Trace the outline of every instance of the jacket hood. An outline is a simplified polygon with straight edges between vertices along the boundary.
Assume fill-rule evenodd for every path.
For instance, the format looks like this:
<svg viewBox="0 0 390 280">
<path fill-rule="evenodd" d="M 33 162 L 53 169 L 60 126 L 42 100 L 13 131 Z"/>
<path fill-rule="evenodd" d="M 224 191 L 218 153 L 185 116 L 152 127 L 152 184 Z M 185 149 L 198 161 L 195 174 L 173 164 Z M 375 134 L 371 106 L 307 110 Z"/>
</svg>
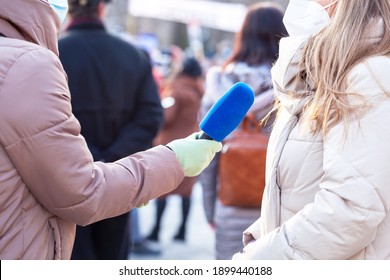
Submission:
<svg viewBox="0 0 390 280">
<path fill-rule="evenodd" d="M 316 88 L 311 81 L 305 81 L 309 84 L 307 86 L 303 81 L 297 82 L 299 81 L 294 82 L 295 74 L 304 70 L 299 68 L 299 63 L 301 59 L 301 53 L 305 43 L 309 38 L 305 36 L 293 36 L 289 37 L 285 37 L 280 40 L 280 49 L 279 58 L 272 69 L 272 74 L 275 92 L 277 98 L 288 112 L 294 115 L 297 115 L 301 113 L 304 106 L 309 99 L 311 99 L 314 93 L 311 89 Z M 372 43 L 379 42 L 383 37 L 385 32 L 383 18 L 378 19 L 374 19 L 372 25 L 364 39 Z M 290 94 L 294 92 L 294 97 Z"/>
<path fill-rule="evenodd" d="M 4 34 L 7 37 L 26 41 L 37 44 L 50 50 L 58 55 L 57 36 L 61 26 L 61 22 L 55 12 L 50 6 L 47 0 L 6 0 L 0 1 L 0 33 Z"/>
</svg>

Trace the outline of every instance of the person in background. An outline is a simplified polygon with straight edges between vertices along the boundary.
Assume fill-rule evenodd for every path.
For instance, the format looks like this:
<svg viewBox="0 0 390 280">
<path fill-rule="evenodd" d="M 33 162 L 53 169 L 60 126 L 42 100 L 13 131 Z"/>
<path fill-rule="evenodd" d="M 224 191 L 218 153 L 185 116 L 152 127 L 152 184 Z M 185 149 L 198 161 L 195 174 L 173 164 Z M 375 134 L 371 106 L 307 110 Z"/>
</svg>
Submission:
<svg viewBox="0 0 390 280">
<path fill-rule="evenodd" d="M 107 32 L 103 23 L 107 5 L 112 0 L 69 0 L 68 24 L 59 39 L 59 47 L 60 59 L 68 78 L 69 88 L 72 94 L 71 102 L 74 114 L 81 124 L 81 132 L 85 139 L 94 159 L 106 162 L 113 162 L 127 155 L 148 149 L 152 146 L 152 142 L 162 124 L 163 118 L 163 113 L 157 89 L 151 73 L 151 65 L 144 52 L 131 44 Z M 75 243 L 71 259 L 127 259 L 129 246 L 128 241 L 128 225 L 129 215 L 126 213 L 118 216 L 100 221 L 84 227 L 77 226 Z"/>
<path fill-rule="evenodd" d="M 272 74 L 279 110 L 268 148 L 266 188 L 263 198 L 261 217 L 245 231 L 243 240 L 246 245 L 242 252 L 235 255 L 233 259 L 332 259 L 379 260 L 390 259 L 390 189 L 388 184 L 390 171 L 390 126 L 390 82 L 388 75 L 390 68 L 390 1 L 356 0 L 339 0 L 297 1 L 291 0 L 285 14 L 284 22 L 290 36 L 281 41 L 280 56 L 272 70 Z"/>
<path fill-rule="evenodd" d="M 204 84 L 202 67 L 196 59 L 191 57 L 184 60 L 181 69 L 168 81 L 164 91 L 162 93 L 162 102 L 164 109 L 164 124 L 162 129 L 155 141 L 156 145 L 169 143 L 171 141 L 199 130 L 198 121 L 200 105 L 204 90 Z M 173 195 L 179 195 L 181 198 L 181 207 L 182 217 L 178 232 L 174 237 L 174 240 L 185 241 L 186 229 L 191 200 L 192 189 L 197 179 L 196 177 L 186 177 L 176 190 L 156 199 L 156 218 L 154 226 L 147 239 L 158 242 L 162 218 L 166 205 L 168 196 Z"/>
<path fill-rule="evenodd" d="M 128 226 L 129 236 L 130 245 L 129 252 L 130 253 L 128 258 L 131 258 L 132 254 L 143 255 L 159 255 L 161 252 L 161 250 L 153 244 L 146 239 L 141 232 L 140 224 L 139 219 L 140 221 L 139 214 L 139 208 L 135 208 L 130 211 Z M 152 66 L 151 55 L 144 47 L 140 46 L 140 50 L 145 54 Z M 152 75 L 156 82 L 154 75 Z"/>
<path fill-rule="evenodd" d="M 140 224 L 140 214 L 138 208 L 131 209 L 129 220 L 129 239 L 131 244 L 130 248 L 130 252 L 129 259 L 131 259 L 133 255 L 143 255 L 156 256 L 161 254 L 161 249 L 157 246 L 151 242 L 142 234 Z M 150 203 L 148 205 L 144 207 L 150 207 Z"/>
<path fill-rule="evenodd" d="M 196 133 L 184 138 L 137 153 L 125 156 L 114 162 L 95 161 L 81 132 L 80 123 L 72 113 L 71 98 L 66 74 L 59 59 L 58 42 L 58 33 L 67 11 L 68 3 L 62 0 L 13 0 L 0 2 L 0 126 L 0 206 L 0 259 L 70 259 L 74 242 L 76 225 L 86 225 L 129 212 L 132 208 L 142 206 L 150 200 L 169 192 L 176 188 L 185 176 L 196 176 L 208 165 L 214 154 L 220 150 L 223 145 L 215 141 L 199 139 Z"/>
<path fill-rule="evenodd" d="M 153 67 L 152 69 L 155 80 L 157 84 L 159 94 L 161 95 L 167 83 L 170 79 L 181 67 L 183 60 L 184 53 L 182 49 L 176 45 L 172 45 L 166 49 L 156 49 L 151 52 L 151 59 L 153 63 Z"/>
<path fill-rule="evenodd" d="M 214 66 L 208 70 L 206 78 L 206 91 L 202 101 L 201 113 L 203 117 L 221 95 L 225 93 L 236 82 L 243 82 L 250 86 L 256 94 L 254 104 L 248 112 L 255 115 L 259 121 L 269 113 L 273 106 L 274 98 L 270 70 L 272 65 L 278 56 L 279 40 L 287 34 L 282 21 L 283 15 L 283 8 L 273 2 L 263 2 L 250 6 L 240 31 L 236 34 L 232 53 L 222 66 Z M 219 155 L 217 155 L 207 169 L 201 173 L 199 178 L 203 188 L 204 208 L 207 220 L 216 231 L 216 259 L 231 259 L 234 253 L 242 249 L 241 235 L 244 230 L 258 218 L 260 208 L 248 208 L 223 205 L 218 198 L 218 171 Z M 262 129 L 264 133 L 270 133 L 273 121 L 269 120 Z"/>
</svg>

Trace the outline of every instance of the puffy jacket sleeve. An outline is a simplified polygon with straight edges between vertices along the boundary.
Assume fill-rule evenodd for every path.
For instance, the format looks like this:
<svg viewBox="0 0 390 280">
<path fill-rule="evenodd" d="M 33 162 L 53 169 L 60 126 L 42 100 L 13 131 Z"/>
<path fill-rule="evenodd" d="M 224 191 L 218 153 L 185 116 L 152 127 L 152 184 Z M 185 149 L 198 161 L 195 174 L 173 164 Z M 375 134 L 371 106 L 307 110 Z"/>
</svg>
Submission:
<svg viewBox="0 0 390 280">
<path fill-rule="evenodd" d="M 324 173 L 320 183 L 320 191 L 316 194 L 314 202 L 307 205 L 289 220 L 273 231 L 246 246 L 243 254 L 236 254 L 234 259 L 348 259 L 371 244 L 375 238 L 377 229 L 390 209 L 390 189 L 388 185 L 390 170 L 390 146 L 388 142 L 390 135 L 390 127 L 388 123 L 390 116 L 390 101 L 386 94 L 390 89 L 390 84 L 385 76 L 386 70 L 390 64 L 389 60 L 382 57 L 373 59 L 356 67 L 350 74 L 348 92 L 353 92 L 362 95 L 367 102 L 365 110 L 359 109 L 359 115 L 352 116 L 348 124 L 348 131 L 343 123 L 332 128 L 326 138 L 324 144 L 324 155 L 323 159 Z M 350 101 L 356 105 L 360 99 Z"/>
<path fill-rule="evenodd" d="M 162 146 L 124 158 L 114 163 L 106 164 L 93 161 L 84 139 L 80 134 L 80 124 L 71 112 L 70 97 L 65 74 L 57 57 L 45 49 L 35 49 L 20 56 L 12 65 L 3 84 L 2 97 L 7 113 L 2 112 L 2 143 L 20 178 L 39 203 L 50 212 L 66 220 L 83 225 L 121 214 L 140 204 L 173 190 L 185 176 L 173 152 Z"/>
</svg>

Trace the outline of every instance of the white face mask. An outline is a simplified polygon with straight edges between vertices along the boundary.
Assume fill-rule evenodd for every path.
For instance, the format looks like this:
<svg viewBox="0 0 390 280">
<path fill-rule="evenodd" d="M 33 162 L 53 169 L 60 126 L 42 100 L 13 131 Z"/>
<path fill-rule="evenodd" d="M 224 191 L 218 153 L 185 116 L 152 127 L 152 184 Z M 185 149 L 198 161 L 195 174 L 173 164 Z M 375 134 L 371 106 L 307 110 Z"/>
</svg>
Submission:
<svg viewBox="0 0 390 280">
<path fill-rule="evenodd" d="M 328 26 L 330 22 L 330 18 L 326 9 L 337 2 L 339 1 L 337 0 L 325 6 L 322 5 L 313 0 L 291 0 L 286 10 L 284 15 L 283 22 L 290 36 L 304 36 L 313 35 L 317 33 L 327 26 Z"/>
<path fill-rule="evenodd" d="M 61 21 L 62 22 L 64 22 L 65 19 L 67 14 L 68 8 L 68 4 L 67 0 L 48 0 L 48 1 L 50 5 L 54 10 L 57 14 Z"/>
</svg>

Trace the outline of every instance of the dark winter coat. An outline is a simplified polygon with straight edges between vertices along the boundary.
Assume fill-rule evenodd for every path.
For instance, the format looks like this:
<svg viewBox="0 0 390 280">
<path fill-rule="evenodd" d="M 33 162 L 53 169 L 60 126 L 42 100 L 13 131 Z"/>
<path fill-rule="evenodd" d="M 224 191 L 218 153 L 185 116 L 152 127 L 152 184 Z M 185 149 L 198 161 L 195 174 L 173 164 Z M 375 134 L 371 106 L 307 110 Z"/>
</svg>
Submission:
<svg viewBox="0 0 390 280">
<path fill-rule="evenodd" d="M 60 59 L 69 78 L 69 85 L 73 110 L 75 115 L 81 123 L 81 133 L 86 139 L 95 160 L 102 160 L 107 162 L 114 161 L 125 156 L 151 147 L 153 139 L 156 135 L 163 121 L 163 113 L 156 85 L 151 74 L 150 64 L 146 55 L 137 48 L 118 37 L 108 33 L 101 22 L 97 20 L 73 21 L 59 41 Z M 110 67 L 106 65 L 115 65 L 115 67 Z"/>
</svg>

